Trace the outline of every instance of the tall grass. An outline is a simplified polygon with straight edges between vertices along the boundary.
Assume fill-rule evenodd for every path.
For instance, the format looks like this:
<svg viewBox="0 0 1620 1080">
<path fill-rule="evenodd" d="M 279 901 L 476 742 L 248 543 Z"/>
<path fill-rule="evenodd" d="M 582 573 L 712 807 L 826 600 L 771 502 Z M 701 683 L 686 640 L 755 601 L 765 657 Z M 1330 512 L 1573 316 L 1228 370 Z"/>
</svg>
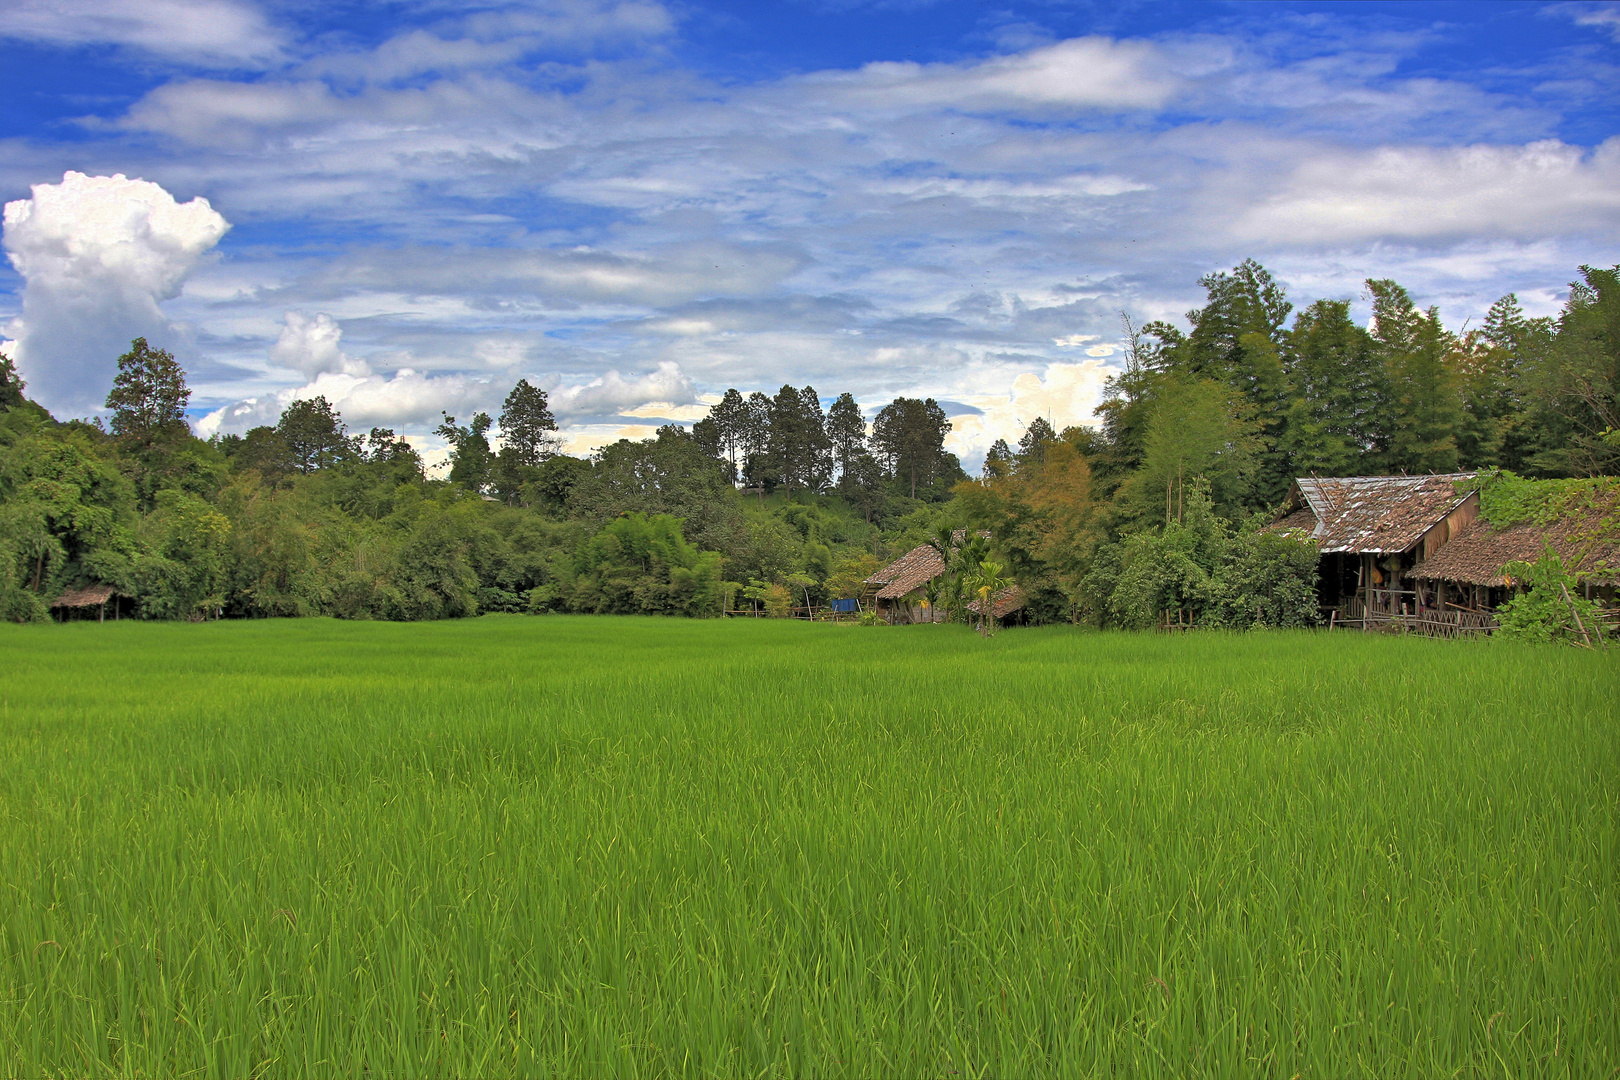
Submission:
<svg viewBox="0 0 1620 1080">
<path fill-rule="evenodd" d="M 1137 636 L 1013 630 L 988 641 L 953 627 L 878 629 L 761 622 L 496 617 L 449 624 L 258 623 L 78 625 L 0 629 L 0 1075 L 703 1076 L 1613 1077 L 1620 1066 L 1620 668 L 1612 658 L 1568 649 L 1320 634 Z"/>
</svg>

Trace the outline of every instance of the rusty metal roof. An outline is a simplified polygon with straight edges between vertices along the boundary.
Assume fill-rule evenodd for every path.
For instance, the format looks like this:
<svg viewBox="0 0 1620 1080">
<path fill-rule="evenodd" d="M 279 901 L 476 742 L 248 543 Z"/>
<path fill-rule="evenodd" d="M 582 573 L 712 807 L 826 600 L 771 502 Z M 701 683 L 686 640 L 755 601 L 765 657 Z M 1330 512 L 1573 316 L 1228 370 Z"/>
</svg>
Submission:
<svg viewBox="0 0 1620 1080">
<path fill-rule="evenodd" d="M 1472 492 L 1458 492 L 1458 483 L 1475 478 L 1475 472 L 1416 476 L 1383 476 L 1328 478 L 1300 478 L 1295 481 L 1297 507 L 1302 500 L 1316 520 L 1310 534 L 1318 541 L 1320 553 L 1401 553 L 1416 545 L 1427 531 L 1472 496 Z M 1278 523 L 1306 527 L 1307 520 L 1297 510 Z"/>
</svg>

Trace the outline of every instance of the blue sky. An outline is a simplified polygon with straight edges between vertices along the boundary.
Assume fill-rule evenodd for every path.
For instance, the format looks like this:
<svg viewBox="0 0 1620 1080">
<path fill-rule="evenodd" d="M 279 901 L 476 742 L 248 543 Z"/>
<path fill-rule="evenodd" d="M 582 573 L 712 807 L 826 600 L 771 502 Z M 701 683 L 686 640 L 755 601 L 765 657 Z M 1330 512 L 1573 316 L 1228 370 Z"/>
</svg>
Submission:
<svg viewBox="0 0 1620 1080">
<path fill-rule="evenodd" d="M 1255 256 L 1284 280 L 1294 301 L 1359 296 L 1365 277 L 1395 277 L 1457 328 L 1511 290 L 1535 313 L 1555 312 L 1578 265 L 1620 262 L 1620 6 L 1606 3 L 1166 3 L 692 2 L 564 0 L 531 3 L 257 4 L 247 0 L 2 0 L 0 19 L 9 75 L 0 120 L 0 199 L 7 202 L 0 322 L 33 393 L 62 416 L 92 414 L 110 384 L 114 357 L 137 333 L 175 349 L 191 373 L 197 429 L 206 434 L 269 422 L 293 397 L 325 393 L 357 429 L 380 424 L 426 438 L 442 411 L 492 410 L 519 376 L 547 387 L 575 450 L 698 416 L 718 391 L 813 384 L 826 399 L 848 389 L 870 410 L 899 394 L 936 396 L 956 415 L 951 444 L 969 464 L 1038 415 L 1084 423 L 1119 358 L 1120 317 L 1177 319 L 1200 299 L 1197 276 Z"/>
</svg>

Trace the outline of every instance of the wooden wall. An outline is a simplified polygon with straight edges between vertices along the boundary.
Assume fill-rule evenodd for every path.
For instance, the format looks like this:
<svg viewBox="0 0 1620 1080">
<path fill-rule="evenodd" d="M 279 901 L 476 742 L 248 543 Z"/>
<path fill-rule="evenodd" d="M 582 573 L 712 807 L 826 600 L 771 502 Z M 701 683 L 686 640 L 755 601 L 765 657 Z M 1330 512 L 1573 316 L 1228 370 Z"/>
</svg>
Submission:
<svg viewBox="0 0 1620 1080">
<path fill-rule="evenodd" d="M 1429 529 L 1422 538 L 1420 558 L 1427 559 L 1437 552 L 1479 517 L 1479 492 L 1474 492 L 1446 518 Z"/>
</svg>

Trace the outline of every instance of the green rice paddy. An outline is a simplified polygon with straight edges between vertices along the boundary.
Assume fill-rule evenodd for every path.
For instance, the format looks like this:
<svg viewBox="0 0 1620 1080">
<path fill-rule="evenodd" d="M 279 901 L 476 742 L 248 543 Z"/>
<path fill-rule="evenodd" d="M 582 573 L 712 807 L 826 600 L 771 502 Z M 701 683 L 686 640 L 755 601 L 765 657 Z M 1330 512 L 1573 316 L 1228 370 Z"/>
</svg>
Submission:
<svg viewBox="0 0 1620 1080">
<path fill-rule="evenodd" d="M 1055 629 L 1008 631 L 988 642 L 959 627 L 861 628 L 783 622 L 495 617 L 452 623 L 394 625 L 321 621 L 0 627 L 0 1076 L 171 1076 L 1612 1077 L 1620 1073 L 1620 657 L 1549 647 L 1319 634 L 1128 636 Z"/>
</svg>

